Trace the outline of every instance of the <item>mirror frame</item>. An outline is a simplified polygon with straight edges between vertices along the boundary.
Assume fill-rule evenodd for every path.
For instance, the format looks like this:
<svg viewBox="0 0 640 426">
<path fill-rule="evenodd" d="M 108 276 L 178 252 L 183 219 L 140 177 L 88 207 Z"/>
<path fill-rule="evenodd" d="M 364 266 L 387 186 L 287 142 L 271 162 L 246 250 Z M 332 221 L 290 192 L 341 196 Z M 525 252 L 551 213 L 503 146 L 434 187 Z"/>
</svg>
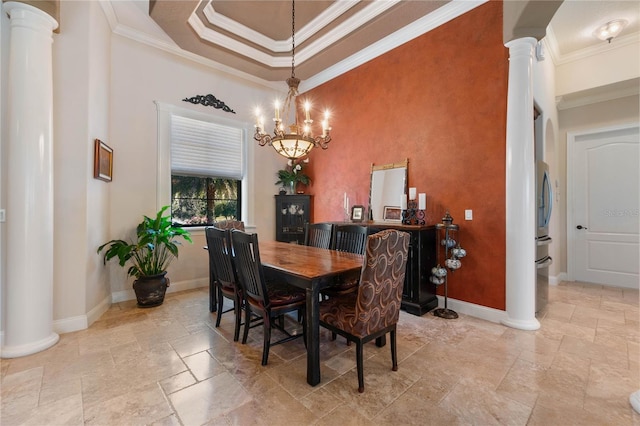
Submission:
<svg viewBox="0 0 640 426">
<path fill-rule="evenodd" d="M 403 161 L 394 163 L 390 163 L 381 165 L 375 165 L 372 163 L 371 167 L 370 182 L 369 201 L 368 208 L 369 216 L 369 220 L 373 220 L 372 200 L 373 184 L 374 172 L 395 169 L 404 168 L 405 172 L 404 179 L 404 188 L 402 188 L 403 193 L 406 194 L 408 193 L 408 165 L 409 163 L 408 158 Z M 384 221 L 381 217 L 378 221 Z M 397 194 L 399 198 L 402 194 Z"/>
</svg>

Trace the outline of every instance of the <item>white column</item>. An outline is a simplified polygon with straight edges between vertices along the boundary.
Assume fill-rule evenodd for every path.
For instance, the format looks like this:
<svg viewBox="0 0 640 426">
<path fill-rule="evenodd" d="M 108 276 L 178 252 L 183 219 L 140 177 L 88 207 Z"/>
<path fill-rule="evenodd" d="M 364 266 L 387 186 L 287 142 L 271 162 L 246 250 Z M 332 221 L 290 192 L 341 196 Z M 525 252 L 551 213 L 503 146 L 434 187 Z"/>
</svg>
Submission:
<svg viewBox="0 0 640 426">
<path fill-rule="evenodd" d="M 51 16 L 33 6 L 16 2 L 6 2 L 2 7 L 10 18 L 10 32 L 7 115 L 8 133 L 8 201 L 6 215 L 7 243 L 7 271 L 6 294 L 4 298 L 5 324 L 4 341 L 0 355 L 4 358 L 18 357 L 41 351 L 55 344 L 59 337 L 53 330 L 53 143 L 52 31 L 59 25 Z"/>
<path fill-rule="evenodd" d="M 537 330 L 541 325 L 535 317 L 536 280 L 535 259 L 535 176 L 533 110 L 533 85 L 532 70 L 534 50 L 537 42 L 535 38 L 528 37 L 514 40 L 507 43 L 510 55 L 509 66 L 506 142 L 506 318 L 502 323 L 511 327 L 524 330 Z"/>
</svg>

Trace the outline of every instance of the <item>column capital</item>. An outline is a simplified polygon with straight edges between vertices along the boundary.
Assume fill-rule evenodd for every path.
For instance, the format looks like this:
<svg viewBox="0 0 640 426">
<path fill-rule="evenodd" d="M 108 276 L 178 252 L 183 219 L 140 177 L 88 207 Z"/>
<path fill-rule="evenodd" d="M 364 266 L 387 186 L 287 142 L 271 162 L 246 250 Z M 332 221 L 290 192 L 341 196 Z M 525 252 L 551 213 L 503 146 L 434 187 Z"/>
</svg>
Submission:
<svg viewBox="0 0 640 426">
<path fill-rule="evenodd" d="M 58 22 L 51 15 L 36 7 L 19 1 L 11 1 L 3 3 L 3 10 L 8 14 L 12 21 L 15 19 L 22 19 L 49 31 L 55 31 L 58 27 Z"/>
</svg>

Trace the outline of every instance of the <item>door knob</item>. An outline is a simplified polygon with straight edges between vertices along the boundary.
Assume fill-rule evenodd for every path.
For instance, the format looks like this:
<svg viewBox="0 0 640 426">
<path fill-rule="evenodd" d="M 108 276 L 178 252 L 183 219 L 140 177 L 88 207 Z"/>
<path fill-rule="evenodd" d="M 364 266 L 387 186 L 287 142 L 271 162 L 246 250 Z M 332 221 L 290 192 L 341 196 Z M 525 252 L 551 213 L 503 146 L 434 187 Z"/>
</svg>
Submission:
<svg viewBox="0 0 640 426">
<path fill-rule="evenodd" d="M 580 230 L 582 229 L 586 229 L 585 230 L 589 228 L 585 227 L 581 226 L 583 225 L 578 225 L 576 228 Z"/>
</svg>

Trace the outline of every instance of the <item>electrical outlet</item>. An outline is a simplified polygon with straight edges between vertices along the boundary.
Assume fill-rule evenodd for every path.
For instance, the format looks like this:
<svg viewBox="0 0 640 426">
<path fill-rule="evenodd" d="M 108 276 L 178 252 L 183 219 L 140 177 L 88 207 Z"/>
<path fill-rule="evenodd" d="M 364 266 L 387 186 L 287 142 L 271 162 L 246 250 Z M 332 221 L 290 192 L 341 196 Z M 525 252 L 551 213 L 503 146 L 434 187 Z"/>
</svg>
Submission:
<svg viewBox="0 0 640 426">
<path fill-rule="evenodd" d="M 466 211 L 465 209 L 465 220 L 472 220 L 473 218 L 473 213 L 471 209 L 467 209 Z"/>
<path fill-rule="evenodd" d="M 4 209 L 0 209 L 0 222 L 5 222 L 6 220 L 6 210 Z"/>
</svg>

